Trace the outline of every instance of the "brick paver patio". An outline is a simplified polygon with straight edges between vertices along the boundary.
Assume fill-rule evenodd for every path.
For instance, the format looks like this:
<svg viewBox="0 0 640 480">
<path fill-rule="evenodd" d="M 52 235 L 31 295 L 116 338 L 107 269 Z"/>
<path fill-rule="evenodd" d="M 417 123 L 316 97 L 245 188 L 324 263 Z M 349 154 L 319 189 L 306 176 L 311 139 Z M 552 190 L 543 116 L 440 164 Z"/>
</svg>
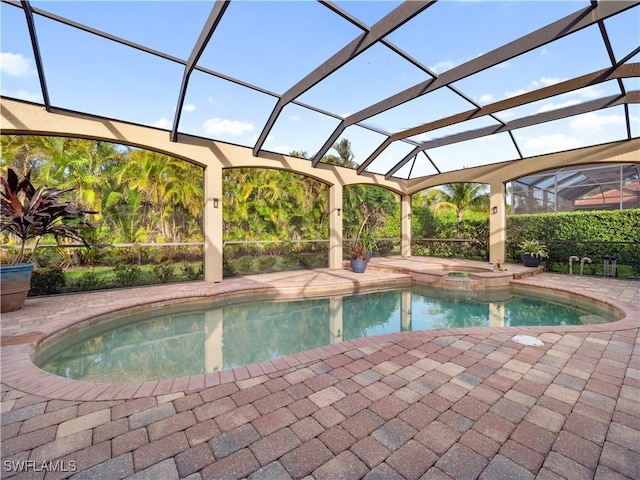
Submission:
<svg viewBox="0 0 640 480">
<path fill-rule="evenodd" d="M 175 297 L 231 292 L 243 282 L 264 288 L 322 288 L 327 285 L 401 282 L 403 275 L 371 271 L 363 275 L 325 270 L 264 275 L 226 281 L 215 286 L 198 283 L 32 299 L 20 311 L 2 315 L 2 478 L 171 479 L 278 479 L 299 478 L 332 479 L 585 479 L 640 479 L 640 282 L 542 273 L 516 282 L 586 295 L 622 307 L 628 317 L 612 324 L 574 327 L 483 328 L 398 333 L 334 345 L 280 361 L 268 362 L 212 376 L 116 386 L 72 382 L 41 373 L 27 361 L 36 340 L 90 313 L 102 313 L 133 304 L 141 298 L 160 301 L 170 288 Z M 544 346 L 526 346 L 510 340 L 521 332 L 542 339 Z"/>
</svg>

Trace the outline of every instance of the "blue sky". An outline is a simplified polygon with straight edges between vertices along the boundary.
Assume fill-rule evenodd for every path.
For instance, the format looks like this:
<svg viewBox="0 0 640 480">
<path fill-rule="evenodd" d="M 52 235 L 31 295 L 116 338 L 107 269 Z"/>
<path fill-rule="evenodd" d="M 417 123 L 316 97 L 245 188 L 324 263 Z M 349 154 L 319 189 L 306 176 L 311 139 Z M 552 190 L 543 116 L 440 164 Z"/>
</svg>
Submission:
<svg viewBox="0 0 640 480">
<path fill-rule="evenodd" d="M 52 105 L 166 129 L 172 127 L 183 66 L 106 40 L 36 15 L 36 25 Z M 198 65 L 258 86 L 266 91 L 280 95 L 362 32 L 315 1 L 232 1 Z M 461 1 L 443 0 L 386 37 L 391 42 L 438 75 L 590 4 L 586 1 Z M 33 6 L 182 59 L 187 59 L 214 2 L 208 1 L 114 1 L 32 1 Z M 457 82 L 456 89 L 483 105 L 610 66 L 610 61 L 596 25 Z M 252 147 L 275 104 L 277 98 L 195 71 L 189 83 L 179 131 Z M 344 117 L 378 101 L 430 78 L 424 71 L 412 65 L 384 45 L 375 45 L 298 98 L 301 102 Z M 627 136 L 622 107 L 615 107 L 513 132 L 524 157 L 622 139 Z M 43 102 L 23 11 L 2 3 L 1 82 L 2 95 L 38 102 Z M 284 109 L 263 148 L 285 154 L 295 149 L 313 155 L 339 123 L 337 119 L 291 104 Z M 367 125 L 392 133 L 473 108 L 470 103 L 444 87 L 364 121 Z M 519 158 L 507 133 L 426 151 L 442 171 Z M 505 121 L 618 93 L 617 82 L 608 82 L 569 94 L 497 114 Z M 621 59 L 640 44 L 640 6 L 605 21 L 616 59 Z M 400 2 L 336 1 L 337 5 L 370 26 L 396 7 Z M 351 141 L 358 162 L 362 162 L 386 137 L 355 125 L 342 135 Z M 384 173 L 413 148 L 410 144 L 395 141 L 368 169 Z M 412 138 L 420 142 L 463 131 L 498 124 L 495 120 L 483 118 Z M 411 176 L 436 173 L 424 155 L 419 155 Z M 640 136 L 640 107 L 631 104 L 632 136 Z M 623 80 L 627 91 L 640 89 L 639 78 Z M 397 174 L 408 176 L 408 166 Z"/>
</svg>

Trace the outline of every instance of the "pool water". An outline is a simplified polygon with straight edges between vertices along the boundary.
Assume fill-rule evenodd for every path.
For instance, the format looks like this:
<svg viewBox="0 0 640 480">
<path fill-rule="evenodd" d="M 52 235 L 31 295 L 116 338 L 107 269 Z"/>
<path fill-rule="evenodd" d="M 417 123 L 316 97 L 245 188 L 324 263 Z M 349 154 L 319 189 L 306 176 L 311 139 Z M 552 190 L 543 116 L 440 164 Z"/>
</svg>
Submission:
<svg viewBox="0 0 640 480">
<path fill-rule="evenodd" d="M 35 363 L 46 371 L 69 378 L 105 382 L 138 382 L 208 373 L 264 361 L 338 342 L 385 333 L 434 329 L 491 326 L 577 325 L 609 322 L 618 319 L 591 307 L 578 307 L 539 297 L 521 295 L 508 290 L 471 292 L 436 289 L 415 285 L 404 289 L 352 295 L 290 301 L 262 300 L 240 303 L 193 304 L 147 311 L 89 328 L 53 344 L 36 358 Z"/>
</svg>

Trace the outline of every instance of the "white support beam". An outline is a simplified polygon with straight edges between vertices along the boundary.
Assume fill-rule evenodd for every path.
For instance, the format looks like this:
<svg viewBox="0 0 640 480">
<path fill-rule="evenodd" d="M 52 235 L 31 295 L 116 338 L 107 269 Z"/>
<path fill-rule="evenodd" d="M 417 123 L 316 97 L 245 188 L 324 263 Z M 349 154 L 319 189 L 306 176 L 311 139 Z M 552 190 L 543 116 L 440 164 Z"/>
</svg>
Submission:
<svg viewBox="0 0 640 480">
<path fill-rule="evenodd" d="M 500 182 L 490 184 L 490 227 L 489 250 L 489 260 L 491 264 L 504 263 L 506 255 L 506 193 L 505 184 Z"/>
<path fill-rule="evenodd" d="M 221 282 L 223 278 L 223 236 L 222 195 L 223 191 L 222 184 L 222 168 L 218 165 L 208 165 L 204 171 L 204 212 L 203 216 L 204 252 L 204 279 L 208 282 Z"/>
<path fill-rule="evenodd" d="M 343 187 L 339 184 L 335 184 L 329 187 L 329 268 L 334 269 L 342 269 L 343 253 L 343 224 L 342 220 L 343 216 Z"/>
<path fill-rule="evenodd" d="M 412 214 L 411 195 L 401 195 L 401 255 L 404 257 L 411 257 L 411 236 L 412 222 L 411 224 Z"/>
</svg>

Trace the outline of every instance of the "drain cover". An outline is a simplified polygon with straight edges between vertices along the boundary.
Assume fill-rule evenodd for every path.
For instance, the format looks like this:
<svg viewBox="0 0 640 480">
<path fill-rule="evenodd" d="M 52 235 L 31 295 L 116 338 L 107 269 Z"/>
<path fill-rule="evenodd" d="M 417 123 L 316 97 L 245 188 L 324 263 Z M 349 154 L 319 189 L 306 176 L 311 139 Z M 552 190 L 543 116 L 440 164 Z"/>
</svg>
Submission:
<svg viewBox="0 0 640 480">
<path fill-rule="evenodd" d="M 533 346 L 541 346 L 545 344 L 537 338 L 532 336 L 524 335 L 516 335 L 511 339 L 515 342 L 526 345 Z"/>
</svg>

